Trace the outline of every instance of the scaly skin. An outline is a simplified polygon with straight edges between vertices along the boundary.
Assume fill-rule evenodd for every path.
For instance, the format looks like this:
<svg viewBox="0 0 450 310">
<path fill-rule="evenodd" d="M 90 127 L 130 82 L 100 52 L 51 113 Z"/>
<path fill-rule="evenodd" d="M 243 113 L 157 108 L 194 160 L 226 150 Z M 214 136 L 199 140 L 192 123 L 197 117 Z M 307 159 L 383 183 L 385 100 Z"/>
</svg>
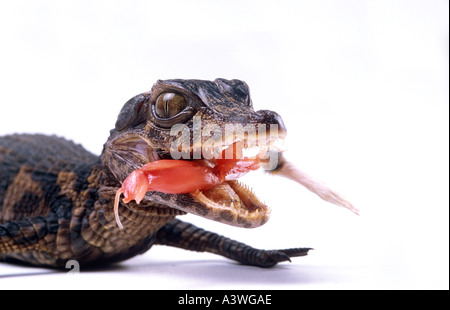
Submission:
<svg viewBox="0 0 450 310">
<path fill-rule="evenodd" d="M 190 212 L 221 221 L 236 221 L 229 224 L 246 227 L 252 226 L 253 219 L 230 219 L 230 211 L 218 211 L 194 195 L 187 194 L 173 195 L 149 192 L 140 204 L 121 202 L 119 208 L 123 230 L 117 226 L 114 215 L 113 206 L 115 194 L 128 174 L 145 163 L 160 158 L 167 158 L 171 140 L 166 128 L 168 124 L 161 127 L 149 113 L 158 92 L 170 90 L 179 92 L 195 100 L 191 117 L 183 116 L 180 120 L 192 127 L 192 115 L 200 117 L 205 124 L 213 120 L 219 123 L 249 121 L 280 124 L 281 129 L 285 130 L 278 115 L 268 111 L 253 112 L 246 84 L 239 81 L 217 80 L 213 82 L 193 80 L 158 81 L 150 92 L 136 96 L 125 105 L 100 157 L 93 155 L 78 145 L 59 137 L 27 134 L 0 137 L 0 258 L 6 261 L 20 262 L 31 265 L 64 268 L 67 260 L 77 260 L 81 267 L 99 266 L 124 260 L 147 251 L 154 244 L 173 246 L 189 250 L 215 253 L 246 264 L 267 267 L 283 261 L 289 261 L 290 257 L 306 255 L 308 248 L 269 251 L 259 250 L 180 221 L 174 217 Z"/>
</svg>

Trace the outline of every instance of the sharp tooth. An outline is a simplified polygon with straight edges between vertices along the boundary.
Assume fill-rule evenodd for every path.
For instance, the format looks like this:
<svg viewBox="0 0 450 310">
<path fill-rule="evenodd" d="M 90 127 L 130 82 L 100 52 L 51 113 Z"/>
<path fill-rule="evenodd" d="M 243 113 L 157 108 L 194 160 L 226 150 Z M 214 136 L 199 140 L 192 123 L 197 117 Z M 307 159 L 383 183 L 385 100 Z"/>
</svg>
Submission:
<svg viewBox="0 0 450 310">
<path fill-rule="evenodd" d="M 234 203 L 235 202 L 231 202 L 230 207 L 232 209 L 234 209 L 235 208 Z"/>
<path fill-rule="evenodd" d="M 281 152 L 286 151 L 285 140 L 284 138 L 278 139 L 280 138 L 271 138 L 269 141 L 269 147 L 270 149 L 274 149 Z"/>
<path fill-rule="evenodd" d="M 257 156 L 260 152 L 260 148 L 257 146 L 249 146 L 251 147 L 244 148 L 242 151 L 244 157 L 252 158 Z"/>
</svg>

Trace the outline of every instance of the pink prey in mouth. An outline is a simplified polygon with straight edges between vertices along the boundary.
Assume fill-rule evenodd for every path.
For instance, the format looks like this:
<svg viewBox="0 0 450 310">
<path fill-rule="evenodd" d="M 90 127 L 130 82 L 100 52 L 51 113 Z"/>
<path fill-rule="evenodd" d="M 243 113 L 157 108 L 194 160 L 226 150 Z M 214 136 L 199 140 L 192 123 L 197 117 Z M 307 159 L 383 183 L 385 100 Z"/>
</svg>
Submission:
<svg viewBox="0 0 450 310">
<path fill-rule="evenodd" d="M 126 178 L 121 187 L 116 193 L 114 205 L 114 211 L 117 224 L 121 229 L 123 228 L 118 215 L 118 207 L 121 194 L 125 195 L 123 201 L 125 203 L 135 200 L 138 205 L 148 191 L 156 191 L 169 194 L 179 194 L 192 193 L 196 195 L 198 199 L 207 198 L 202 192 L 206 192 L 225 182 L 236 180 L 243 175 L 252 170 L 256 170 L 260 168 L 260 162 L 259 158 L 252 159 L 244 158 L 238 159 L 235 157 L 232 159 L 216 159 L 214 167 L 204 165 L 204 161 L 167 160 L 158 160 L 147 164 L 140 168 L 135 170 Z"/>
</svg>

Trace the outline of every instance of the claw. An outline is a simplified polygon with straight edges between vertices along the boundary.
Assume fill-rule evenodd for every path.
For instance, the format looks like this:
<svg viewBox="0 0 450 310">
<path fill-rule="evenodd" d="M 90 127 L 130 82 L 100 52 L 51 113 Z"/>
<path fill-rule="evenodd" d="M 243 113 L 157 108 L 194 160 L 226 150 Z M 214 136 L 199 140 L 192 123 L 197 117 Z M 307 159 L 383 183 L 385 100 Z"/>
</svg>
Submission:
<svg viewBox="0 0 450 310">
<path fill-rule="evenodd" d="M 271 267 L 277 264 L 278 263 L 287 261 L 291 262 L 291 257 L 294 257 L 303 256 L 307 255 L 309 250 L 312 250 L 312 248 L 290 248 L 292 249 L 274 250 L 262 251 L 263 258 L 261 264 L 258 266 L 265 267 Z"/>
<path fill-rule="evenodd" d="M 306 256 L 310 250 L 313 250 L 313 248 L 292 248 L 288 249 L 278 250 L 286 254 L 289 258 L 292 257 Z"/>
</svg>

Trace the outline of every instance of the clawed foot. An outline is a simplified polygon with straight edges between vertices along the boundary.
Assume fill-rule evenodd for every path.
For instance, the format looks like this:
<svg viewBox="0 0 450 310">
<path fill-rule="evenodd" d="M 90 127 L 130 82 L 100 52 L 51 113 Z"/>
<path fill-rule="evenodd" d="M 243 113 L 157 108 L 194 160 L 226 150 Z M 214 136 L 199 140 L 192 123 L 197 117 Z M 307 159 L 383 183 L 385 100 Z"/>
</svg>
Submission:
<svg viewBox="0 0 450 310">
<path fill-rule="evenodd" d="M 259 250 L 256 256 L 256 261 L 250 264 L 262 267 L 271 267 L 275 265 L 280 262 L 288 261 L 291 262 L 290 258 L 293 257 L 303 256 L 307 255 L 309 250 L 312 250 L 312 248 L 290 248 L 292 249 L 272 250 Z"/>
</svg>

